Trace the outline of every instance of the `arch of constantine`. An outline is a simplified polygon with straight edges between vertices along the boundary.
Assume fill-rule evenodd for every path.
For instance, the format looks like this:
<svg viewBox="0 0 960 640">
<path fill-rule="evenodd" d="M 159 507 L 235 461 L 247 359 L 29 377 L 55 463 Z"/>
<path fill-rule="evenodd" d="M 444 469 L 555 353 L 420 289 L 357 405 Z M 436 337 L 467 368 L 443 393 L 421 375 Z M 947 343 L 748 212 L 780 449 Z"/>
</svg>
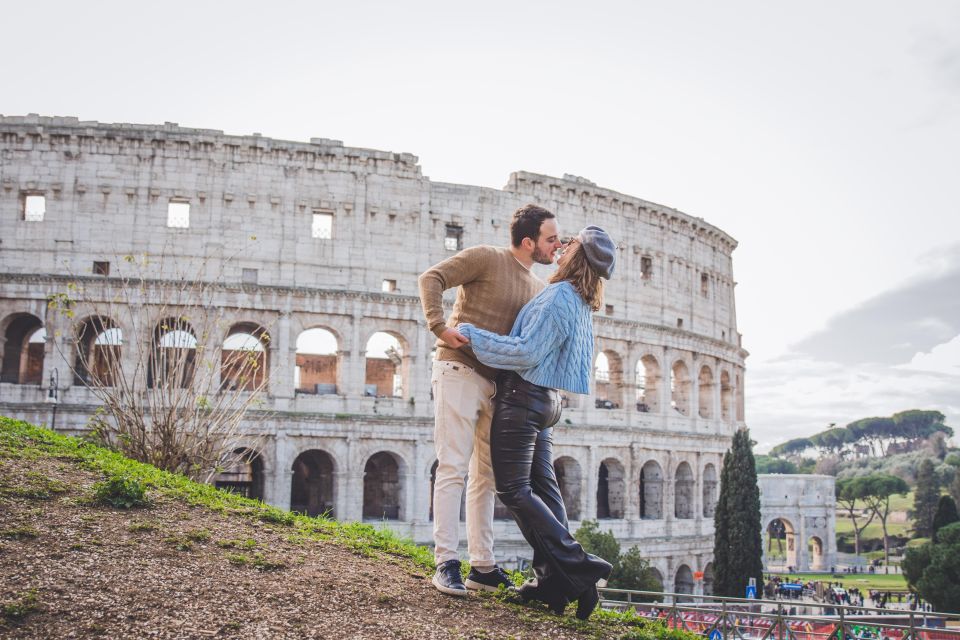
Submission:
<svg viewBox="0 0 960 640">
<path fill-rule="evenodd" d="M 184 321 L 149 317 L 132 327 L 117 318 L 65 317 L 48 310 L 47 300 L 74 281 L 95 296 L 116 284 L 117 262 L 130 255 L 160 255 L 175 262 L 202 256 L 233 255 L 196 276 L 213 280 L 207 305 L 220 310 L 243 308 L 223 332 L 223 349 L 251 348 L 269 372 L 264 405 L 250 411 L 243 426 L 251 441 L 242 462 L 222 473 L 217 482 L 275 505 L 344 519 L 381 522 L 422 544 L 432 541 L 433 414 L 429 380 L 433 341 L 422 316 L 415 280 L 423 270 L 468 245 L 508 243 L 508 221 L 515 208 L 532 201 L 553 210 L 566 233 L 594 223 L 605 227 L 619 244 L 617 275 L 608 285 L 606 307 L 595 316 L 597 365 L 590 395 L 569 397 L 555 436 L 556 467 L 574 530 L 581 519 L 595 518 L 627 548 L 638 544 L 670 591 L 710 592 L 713 520 L 721 461 L 735 430 L 744 424 L 744 359 L 736 322 L 731 236 L 697 217 L 598 186 L 582 178 L 513 173 L 503 190 L 430 181 L 413 155 L 347 147 L 331 139 L 292 142 L 166 125 L 111 124 L 32 116 L 0 118 L 0 216 L 4 230 L 0 251 L 0 332 L 2 339 L 0 413 L 50 425 L 49 381 L 58 381 L 57 428 L 80 432 L 99 403 L 86 383 L 99 372 L 77 367 L 81 356 L 124 358 L 140 344 L 161 350 L 195 346 L 197 328 Z M 525 542 L 501 508 L 496 531 L 500 561 L 509 564 L 529 556 Z M 226 364 L 216 373 L 222 388 L 243 389 L 243 383 Z M 68 337 L 80 331 L 89 338 L 76 347 Z M 798 523 L 802 537 L 814 529 Z"/>
<path fill-rule="evenodd" d="M 835 481 L 834 476 L 802 474 L 759 474 L 758 481 L 760 492 L 764 547 L 764 570 L 778 570 L 790 572 L 830 571 L 836 566 L 836 514 Z"/>
</svg>

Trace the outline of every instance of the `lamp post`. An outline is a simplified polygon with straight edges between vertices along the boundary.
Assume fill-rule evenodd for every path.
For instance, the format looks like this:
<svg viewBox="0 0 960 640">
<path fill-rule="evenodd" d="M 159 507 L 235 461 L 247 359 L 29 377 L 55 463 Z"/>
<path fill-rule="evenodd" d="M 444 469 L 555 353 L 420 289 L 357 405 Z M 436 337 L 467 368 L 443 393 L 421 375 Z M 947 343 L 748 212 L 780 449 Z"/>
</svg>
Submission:
<svg viewBox="0 0 960 640">
<path fill-rule="evenodd" d="M 51 371 L 46 402 L 52 404 L 52 415 L 51 430 L 55 430 L 57 408 L 58 404 L 58 396 L 59 376 L 58 369 L 54 369 Z"/>
</svg>

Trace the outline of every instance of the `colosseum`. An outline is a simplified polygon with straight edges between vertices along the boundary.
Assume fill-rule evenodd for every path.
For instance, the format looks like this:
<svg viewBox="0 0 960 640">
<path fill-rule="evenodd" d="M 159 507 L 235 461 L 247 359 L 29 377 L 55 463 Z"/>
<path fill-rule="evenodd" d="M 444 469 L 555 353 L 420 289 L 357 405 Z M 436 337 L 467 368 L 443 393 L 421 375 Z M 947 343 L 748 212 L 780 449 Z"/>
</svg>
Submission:
<svg viewBox="0 0 960 640">
<path fill-rule="evenodd" d="M 162 252 L 183 260 L 244 246 L 221 270 L 210 305 L 245 309 L 224 332 L 222 341 L 255 341 L 270 372 L 264 403 L 248 413 L 244 427 L 253 444 L 242 464 L 220 477 L 218 482 L 280 507 L 384 524 L 420 543 L 430 543 L 433 455 L 430 362 L 434 343 L 423 318 L 416 285 L 419 272 L 468 245 L 508 243 L 508 218 L 517 207 L 532 201 L 554 210 L 564 231 L 576 231 L 587 223 L 605 226 L 619 243 L 619 264 L 602 310 L 595 316 L 596 368 L 590 396 L 570 396 L 556 432 L 556 468 L 574 530 L 582 519 L 597 519 L 627 547 L 638 544 L 669 591 L 710 593 L 714 510 L 722 456 L 744 418 L 744 352 L 736 322 L 732 260 L 735 240 L 711 224 L 672 208 L 611 191 L 579 177 L 513 172 L 503 190 L 430 181 L 413 155 L 347 147 L 331 138 L 297 142 L 164 125 L 111 124 L 32 115 L 0 118 L 0 212 L 4 229 L 0 243 L 0 330 L 3 334 L 0 413 L 75 433 L 82 431 L 99 403 L 77 366 L 76 324 L 90 321 L 51 312 L 47 299 L 75 281 L 92 293 L 112 283 L 121 255 Z M 112 320 L 92 325 L 98 335 L 83 348 L 129 352 L 158 338 L 160 318 L 147 318 L 143 330 Z M 514 523 L 498 508 L 496 529 L 500 562 L 519 564 L 530 554 Z"/>
</svg>

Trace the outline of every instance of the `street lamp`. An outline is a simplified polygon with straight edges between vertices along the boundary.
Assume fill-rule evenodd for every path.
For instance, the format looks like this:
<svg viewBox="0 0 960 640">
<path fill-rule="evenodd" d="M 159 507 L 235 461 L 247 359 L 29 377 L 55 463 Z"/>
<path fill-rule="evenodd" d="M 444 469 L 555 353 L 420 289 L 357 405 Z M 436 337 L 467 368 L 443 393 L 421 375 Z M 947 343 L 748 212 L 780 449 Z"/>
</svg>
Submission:
<svg viewBox="0 0 960 640">
<path fill-rule="evenodd" d="M 58 369 L 54 369 L 51 371 L 46 402 L 52 404 L 52 416 L 51 429 L 55 431 L 56 416 L 58 401 L 59 376 Z"/>
</svg>

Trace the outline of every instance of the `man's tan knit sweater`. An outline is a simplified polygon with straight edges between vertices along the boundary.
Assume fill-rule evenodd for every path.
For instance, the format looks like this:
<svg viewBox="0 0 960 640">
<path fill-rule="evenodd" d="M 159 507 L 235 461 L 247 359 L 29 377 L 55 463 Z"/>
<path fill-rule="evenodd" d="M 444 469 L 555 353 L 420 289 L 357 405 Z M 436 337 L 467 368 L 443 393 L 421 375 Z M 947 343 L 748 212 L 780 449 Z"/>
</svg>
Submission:
<svg viewBox="0 0 960 640">
<path fill-rule="evenodd" d="M 454 327 L 463 321 L 499 334 L 508 334 L 521 308 L 546 285 L 515 258 L 509 249 L 484 245 L 466 249 L 425 271 L 419 278 L 420 298 L 429 329 L 438 337 L 448 327 Z M 488 379 L 493 379 L 498 371 L 480 363 L 467 346 L 457 349 L 449 348 L 443 341 L 437 340 L 437 360 L 458 361 L 473 368 Z M 442 305 L 442 292 L 453 287 L 459 287 L 452 315 L 445 321 Z"/>
</svg>

